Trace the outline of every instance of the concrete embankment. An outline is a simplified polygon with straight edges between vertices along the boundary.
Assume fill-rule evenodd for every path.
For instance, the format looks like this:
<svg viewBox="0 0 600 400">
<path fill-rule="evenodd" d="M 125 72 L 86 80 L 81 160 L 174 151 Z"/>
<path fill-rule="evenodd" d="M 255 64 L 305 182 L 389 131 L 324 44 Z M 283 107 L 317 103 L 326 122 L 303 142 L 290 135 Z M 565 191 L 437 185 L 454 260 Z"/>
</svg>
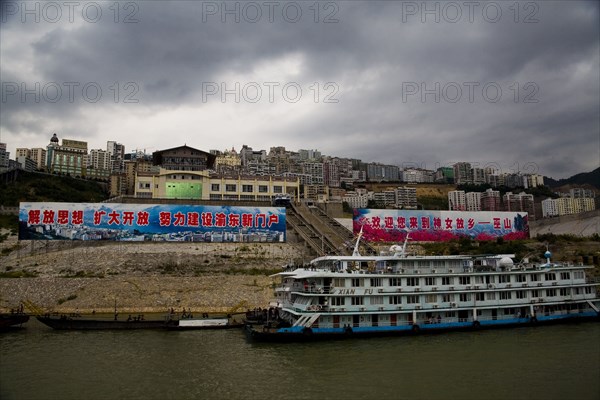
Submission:
<svg viewBox="0 0 600 400">
<path fill-rule="evenodd" d="M 267 275 L 281 270 L 281 266 L 293 262 L 300 263 L 313 258 L 301 243 L 146 243 L 19 241 L 13 236 L 0 244 L 1 251 L 0 309 L 5 311 L 18 306 L 21 301 L 28 300 L 46 311 L 67 312 L 112 312 L 116 303 L 120 312 L 164 312 L 170 308 L 209 312 L 226 312 L 238 307 L 239 311 L 256 307 L 265 307 L 272 298 L 272 279 Z"/>
<path fill-rule="evenodd" d="M 538 235 L 549 233 L 556 234 L 567 234 L 584 237 L 588 237 L 596 234 L 600 234 L 600 209 L 588 212 L 551 218 L 541 219 L 530 223 L 531 236 L 534 237 Z"/>
</svg>

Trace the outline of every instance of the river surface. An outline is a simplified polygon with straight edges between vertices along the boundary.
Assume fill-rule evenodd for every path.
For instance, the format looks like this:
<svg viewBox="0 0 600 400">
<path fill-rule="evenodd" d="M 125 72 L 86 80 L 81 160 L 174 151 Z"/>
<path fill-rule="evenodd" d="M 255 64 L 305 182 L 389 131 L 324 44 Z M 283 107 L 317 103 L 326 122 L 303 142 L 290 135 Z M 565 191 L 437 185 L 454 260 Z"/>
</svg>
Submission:
<svg viewBox="0 0 600 400">
<path fill-rule="evenodd" d="M 246 341 L 241 330 L 201 331 L 98 331 L 94 332 L 54 331 L 32 319 L 20 330 L 0 334 L 0 400 L 58 399 L 62 400 L 131 399 L 383 399 L 488 399 L 573 400 L 600 399 L 600 323 L 592 323 L 384 338 L 362 339 L 300 344 L 253 344 Z"/>
</svg>

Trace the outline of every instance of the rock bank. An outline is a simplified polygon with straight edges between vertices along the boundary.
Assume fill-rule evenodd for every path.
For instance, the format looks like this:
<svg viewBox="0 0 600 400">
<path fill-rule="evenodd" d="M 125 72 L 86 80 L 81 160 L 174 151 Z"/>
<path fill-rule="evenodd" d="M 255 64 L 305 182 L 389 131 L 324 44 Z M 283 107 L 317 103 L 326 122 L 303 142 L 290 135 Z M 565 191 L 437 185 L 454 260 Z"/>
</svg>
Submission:
<svg viewBox="0 0 600 400">
<path fill-rule="evenodd" d="M 298 264 L 313 258 L 300 243 L 122 243 L 108 242 L 18 241 L 13 236 L 0 244 L 0 275 L 0 310 L 5 311 L 17 307 L 22 300 L 30 301 L 45 311 L 68 312 L 113 312 L 116 303 L 119 312 L 164 312 L 169 309 L 191 308 L 195 312 L 229 312 L 267 306 L 272 297 L 273 280 L 268 276 L 279 271 L 283 265 L 294 262 Z"/>
</svg>

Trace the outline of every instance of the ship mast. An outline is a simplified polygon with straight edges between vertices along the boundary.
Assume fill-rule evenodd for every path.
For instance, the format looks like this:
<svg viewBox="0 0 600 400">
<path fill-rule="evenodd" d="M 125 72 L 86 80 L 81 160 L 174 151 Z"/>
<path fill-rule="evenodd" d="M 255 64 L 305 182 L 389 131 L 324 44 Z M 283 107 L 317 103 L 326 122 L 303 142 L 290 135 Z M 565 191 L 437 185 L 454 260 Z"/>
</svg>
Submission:
<svg viewBox="0 0 600 400">
<path fill-rule="evenodd" d="M 356 241 L 352 256 L 356 257 L 359 256 L 360 256 L 359 249 L 360 242 L 363 232 L 363 227 L 362 225 Z"/>
</svg>

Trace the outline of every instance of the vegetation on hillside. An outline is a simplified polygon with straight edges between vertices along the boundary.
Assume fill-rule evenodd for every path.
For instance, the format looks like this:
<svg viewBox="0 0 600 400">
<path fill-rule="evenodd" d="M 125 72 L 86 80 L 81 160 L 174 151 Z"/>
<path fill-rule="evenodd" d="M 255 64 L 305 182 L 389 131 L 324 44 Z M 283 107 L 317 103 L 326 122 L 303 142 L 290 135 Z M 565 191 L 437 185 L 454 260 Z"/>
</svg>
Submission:
<svg viewBox="0 0 600 400">
<path fill-rule="evenodd" d="M 431 196 L 418 196 L 417 200 L 420 208 L 427 210 L 448 210 L 449 206 L 447 197 Z"/>
<path fill-rule="evenodd" d="M 21 172 L 16 181 L 8 184 L 4 182 L 0 183 L 0 204 L 6 206 L 14 207 L 19 205 L 19 202 L 41 202 L 45 201 L 66 202 L 99 202 L 107 199 L 108 195 L 106 189 L 98 182 L 48 174 Z"/>
<path fill-rule="evenodd" d="M 584 173 L 580 173 L 572 176 L 568 178 L 564 179 L 555 180 L 549 177 L 544 177 L 544 180 L 547 185 L 553 188 L 568 185 L 575 185 L 580 186 L 589 185 L 593 186 L 598 189 L 600 189 L 600 167 L 592 171 Z"/>
</svg>

